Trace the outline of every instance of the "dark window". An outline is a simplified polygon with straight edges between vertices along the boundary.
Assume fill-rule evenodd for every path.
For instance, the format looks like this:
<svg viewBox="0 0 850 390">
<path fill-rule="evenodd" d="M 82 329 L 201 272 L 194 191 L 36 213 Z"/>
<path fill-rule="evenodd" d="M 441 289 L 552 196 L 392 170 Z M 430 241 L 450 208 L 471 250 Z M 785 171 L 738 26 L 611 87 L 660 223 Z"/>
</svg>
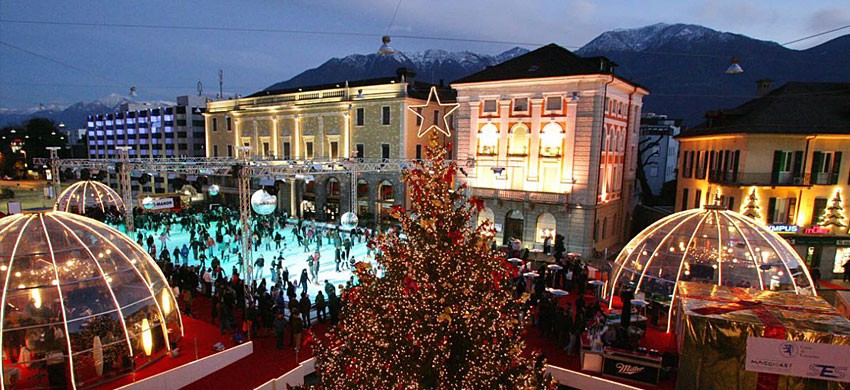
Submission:
<svg viewBox="0 0 850 390">
<path fill-rule="evenodd" d="M 810 224 L 817 224 L 820 220 L 823 213 L 826 208 L 827 204 L 827 198 L 816 198 L 814 202 L 812 216 Z"/>
<path fill-rule="evenodd" d="M 422 145 L 416 145 L 416 159 L 421 159 L 422 157 Z"/>
<path fill-rule="evenodd" d="M 694 208 L 698 208 L 702 205 L 700 205 L 702 196 L 702 192 L 699 188 L 695 193 L 694 206 Z"/>
<path fill-rule="evenodd" d="M 389 159 L 390 157 L 390 145 L 385 143 L 386 144 L 382 144 L 382 151 L 381 156 L 382 154 L 382 159 Z"/>
<path fill-rule="evenodd" d="M 682 194 L 681 210 L 683 211 L 688 209 L 689 195 L 689 190 L 688 188 L 684 188 Z"/>
<path fill-rule="evenodd" d="M 203 128 L 205 125 L 205 124 L 204 120 L 193 120 L 192 122 L 192 126 L 195 127 L 199 127 Z"/>
<path fill-rule="evenodd" d="M 562 101 L 561 97 L 547 97 L 546 100 L 546 110 L 549 111 L 560 111 L 561 109 L 561 105 Z"/>
<path fill-rule="evenodd" d="M 332 159 L 335 159 L 339 157 L 339 143 L 336 141 L 331 141 L 330 144 L 330 153 L 329 157 Z"/>
<path fill-rule="evenodd" d="M 528 99 L 526 98 L 518 98 L 514 100 L 514 111 L 517 112 L 527 112 L 528 110 Z"/>
<path fill-rule="evenodd" d="M 182 138 L 186 138 L 188 135 L 188 133 L 184 131 L 180 131 L 182 132 L 177 132 L 177 137 Z"/>
<path fill-rule="evenodd" d="M 433 123 L 435 126 L 439 126 L 439 120 L 440 114 L 439 110 L 434 110 L 433 113 Z"/>
<path fill-rule="evenodd" d="M 364 126 L 365 122 L 365 108 L 358 108 L 356 109 L 355 120 L 355 125 L 358 126 Z"/>
<path fill-rule="evenodd" d="M 218 131 L 217 124 L 217 118 L 212 118 L 212 124 L 211 122 L 212 131 Z"/>
<path fill-rule="evenodd" d="M 185 126 L 187 125 L 187 121 L 184 119 L 178 119 L 176 120 L 177 126 Z"/>
<path fill-rule="evenodd" d="M 227 146 L 227 157 L 233 157 L 233 146 L 229 144 Z"/>
<path fill-rule="evenodd" d="M 361 159 L 366 157 L 365 152 L 365 148 L 364 144 L 356 144 L 355 149 L 356 147 L 356 157 L 361 158 Z"/>
<path fill-rule="evenodd" d="M 185 114 L 186 112 L 186 107 L 184 106 L 177 106 L 176 109 L 176 113 L 179 114 Z"/>
<path fill-rule="evenodd" d="M 181 144 L 178 144 L 178 149 L 181 150 L 188 150 L 188 144 L 183 143 L 179 143 Z"/>
<path fill-rule="evenodd" d="M 497 111 L 497 101 L 493 99 L 488 99 L 490 100 L 485 100 L 483 104 L 483 112 L 486 113 L 496 113 Z"/>
<path fill-rule="evenodd" d="M 422 119 L 421 115 L 422 113 L 422 109 L 423 108 L 419 107 L 416 109 L 418 114 L 416 117 L 416 125 L 418 126 L 422 124 Z"/>
<path fill-rule="evenodd" d="M 305 145 L 305 156 L 308 160 L 309 159 L 313 158 L 313 142 L 306 142 Z"/>
<path fill-rule="evenodd" d="M 218 157 L 218 145 L 213 145 L 213 157 Z"/>
<path fill-rule="evenodd" d="M 390 107 L 388 106 L 383 106 L 382 109 L 382 125 L 389 125 L 390 123 Z"/>
<path fill-rule="evenodd" d="M 193 146 L 194 151 L 202 151 L 204 149 L 204 145 L 202 144 L 194 144 Z"/>
<path fill-rule="evenodd" d="M 227 131 L 232 131 L 232 118 L 228 117 L 226 117 L 226 127 Z"/>
<path fill-rule="evenodd" d="M 200 132 L 196 131 L 197 132 L 193 132 L 193 134 L 194 138 L 198 139 L 202 139 L 205 137 L 205 133 L 204 132 Z"/>
<path fill-rule="evenodd" d="M 291 157 L 291 146 L 290 142 L 284 142 L 283 145 L 283 158 L 286 159 L 290 159 Z"/>
</svg>

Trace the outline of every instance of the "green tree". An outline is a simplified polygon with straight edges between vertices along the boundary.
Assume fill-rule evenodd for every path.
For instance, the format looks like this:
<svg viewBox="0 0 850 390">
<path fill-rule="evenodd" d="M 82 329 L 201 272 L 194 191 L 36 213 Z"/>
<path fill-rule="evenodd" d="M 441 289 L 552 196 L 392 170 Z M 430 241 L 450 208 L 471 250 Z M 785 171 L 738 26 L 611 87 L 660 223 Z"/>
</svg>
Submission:
<svg viewBox="0 0 850 390">
<path fill-rule="evenodd" d="M 495 231 L 490 223 L 474 226 L 472 216 L 483 209 L 483 202 L 477 198 L 464 199 L 463 188 L 455 188 L 456 164 L 446 159 L 448 152 L 432 138 L 424 160 L 402 174 L 411 196 L 411 210 L 393 205 L 392 216 L 399 221 L 404 236 L 395 231 L 380 236 L 376 242 L 377 260 L 385 270 L 384 277 L 377 278 L 364 271 L 357 271 L 362 284 L 346 291 L 340 325 L 332 330 L 328 341 L 319 342 L 316 348 L 317 369 L 323 389 L 419 389 L 485 389 L 546 387 L 541 367 L 535 368 L 532 360 L 522 356 L 524 345 L 522 333 L 525 325 L 521 320 L 522 301 L 513 297 L 508 263 L 488 250 Z"/>
</svg>

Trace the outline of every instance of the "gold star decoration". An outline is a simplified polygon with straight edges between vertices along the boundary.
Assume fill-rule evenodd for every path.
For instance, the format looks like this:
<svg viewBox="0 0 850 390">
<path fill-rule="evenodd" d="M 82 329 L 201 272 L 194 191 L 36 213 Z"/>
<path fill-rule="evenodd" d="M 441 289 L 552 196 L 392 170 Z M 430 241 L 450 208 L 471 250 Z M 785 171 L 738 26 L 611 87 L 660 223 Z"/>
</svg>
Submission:
<svg viewBox="0 0 850 390">
<path fill-rule="evenodd" d="M 417 136 L 420 138 L 432 130 L 435 130 L 447 136 L 451 136 L 450 131 L 450 126 L 447 118 L 459 107 L 459 103 L 448 103 L 444 104 L 441 102 L 435 86 L 432 86 L 425 104 L 421 105 L 412 105 L 407 108 L 416 115 L 419 119 L 420 124 Z M 430 105 L 432 98 L 436 99 L 438 106 L 443 107 L 452 107 L 443 116 L 442 118 L 445 128 L 440 127 L 437 123 L 435 123 L 423 130 L 423 126 L 425 121 L 424 117 L 415 109 L 420 108 L 424 108 Z"/>
</svg>

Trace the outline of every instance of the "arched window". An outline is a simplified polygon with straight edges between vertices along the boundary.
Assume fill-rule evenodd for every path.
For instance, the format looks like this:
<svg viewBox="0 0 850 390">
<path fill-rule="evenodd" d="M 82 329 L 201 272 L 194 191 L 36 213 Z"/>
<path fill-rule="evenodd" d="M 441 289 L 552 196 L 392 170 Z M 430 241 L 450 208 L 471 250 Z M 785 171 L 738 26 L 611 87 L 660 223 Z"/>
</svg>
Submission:
<svg viewBox="0 0 850 390">
<path fill-rule="evenodd" d="M 499 130 L 493 123 L 488 123 L 481 127 L 478 133 L 478 155 L 497 155 L 498 153 Z"/>
<path fill-rule="evenodd" d="M 543 243 L 546 236 L 551 237 L 554 241 L 554 237 L 556 233 L 556 219 L 552 214 L 548 213 L 543 213 L 538 216 L 537 222 L 535 238 L 535 241 L 539 243 Z"/>
<path fill-rule="evenodd" d="M 389 181 L 383 181 L 379 187 L 379 197 L 380 201 L 385 202 L 390 202 L 394 201 L 393 186 Z"/>
<path fill-rule="evenodd" d="M 508 146 L 508 155 L 515 156 L 527 156 L 528 152 L 529 136 L 528 127 L 521 123 L 514 126 L 511 130 Z"/>
<path fill-rule="evenodd" d="M 540 156 L 545 157 L 560 157 L 564 136 L 563 128 L 558 124 L 554 122 L 549 122 L 542 130 L 540 136 Z"/>
<path fill-rule="evenodd" d="M 335 178 L 329 178 L 327 182 L 327 193 L 329 197 L 337 197 L 337 199 L 340 195 L 340 182 Z"/>
<path fill-rule="evenodd" d="M 495 223 L 494 214 L 493 210 L 490 208 L 485 208 L 485 209 L 478 213 L 477 224 L 480 225 L 486 221 L 490 221 L 491 223 Z"/>
</svg>

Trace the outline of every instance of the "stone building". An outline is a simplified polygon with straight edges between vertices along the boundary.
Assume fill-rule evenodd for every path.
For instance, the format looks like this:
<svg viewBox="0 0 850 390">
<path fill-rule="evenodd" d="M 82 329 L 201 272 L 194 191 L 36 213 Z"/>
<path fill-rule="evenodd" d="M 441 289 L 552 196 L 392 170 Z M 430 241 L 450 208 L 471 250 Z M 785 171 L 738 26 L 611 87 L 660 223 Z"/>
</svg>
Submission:
<svg viewBox="0 0 850 390">
<path fill-rule="evenodd" d="M 406 69 L 398 69 L 396 77 L 390 77 L 263 91 L 244 98 L 209 103 L 206 115 L 207 157 L 236 157 L 239 145 L 248 148 L 251 158 L 296 161 L 300 163 L 329 164 L 347 161 L 390 161 L 418 159 L 423 156 L 427 138 L 417 136 L 420 125 L 428 126 L 442 119 L 449 108 L 437 104 L 436 99 L 427 100 L 431 85 L 414 81 L 414 73 Z M 282 177 L 255 178 L 255 185 L 273 187 L 278 196 L 278 206 L 292 215 L 324 221 L 338 221 L 340 215 L 349 211 L 351 198 L 356 197 L 356 212 L 364 223 L 388 221 L 388 207 L 405 202 L 405 191 L 399 171 L 391 172 L 362 172 L 357 174 L 353 192 L 351 175 L 346 172 Z M 450 88 L 438 87 L 439 95 L 443 101 L 455 101 Z M 222 192 L 229 197 L 235 197 L 236 188 L 231 184 L 225 183 Z M 417 109 L 425 119 L 421 120 L 407 108 L 427 104 Z"/>
<path fill-rule="evenodd" d="M 478 218 L 488 218 L 496 224 L 498 239 L 505 243 L 512 237 L 521 239 L 525 247 L 540 247 L 547 235 L 564 234 L 567 251 L 589 255 L 615 251 L 623 244 L 632 211 L 639 123 L 643 97 L 649 93 L 645 88 L 614 74 L 616 64 L 603 57 L 582 58 L 559 46 L 551 44 L 453 82 L 460 105 L 458 112 L 458 160 L 469 160 L 470 167 L 468 181 L 473 194 L 485 199 L 486 209 Z"/>
</svg>

